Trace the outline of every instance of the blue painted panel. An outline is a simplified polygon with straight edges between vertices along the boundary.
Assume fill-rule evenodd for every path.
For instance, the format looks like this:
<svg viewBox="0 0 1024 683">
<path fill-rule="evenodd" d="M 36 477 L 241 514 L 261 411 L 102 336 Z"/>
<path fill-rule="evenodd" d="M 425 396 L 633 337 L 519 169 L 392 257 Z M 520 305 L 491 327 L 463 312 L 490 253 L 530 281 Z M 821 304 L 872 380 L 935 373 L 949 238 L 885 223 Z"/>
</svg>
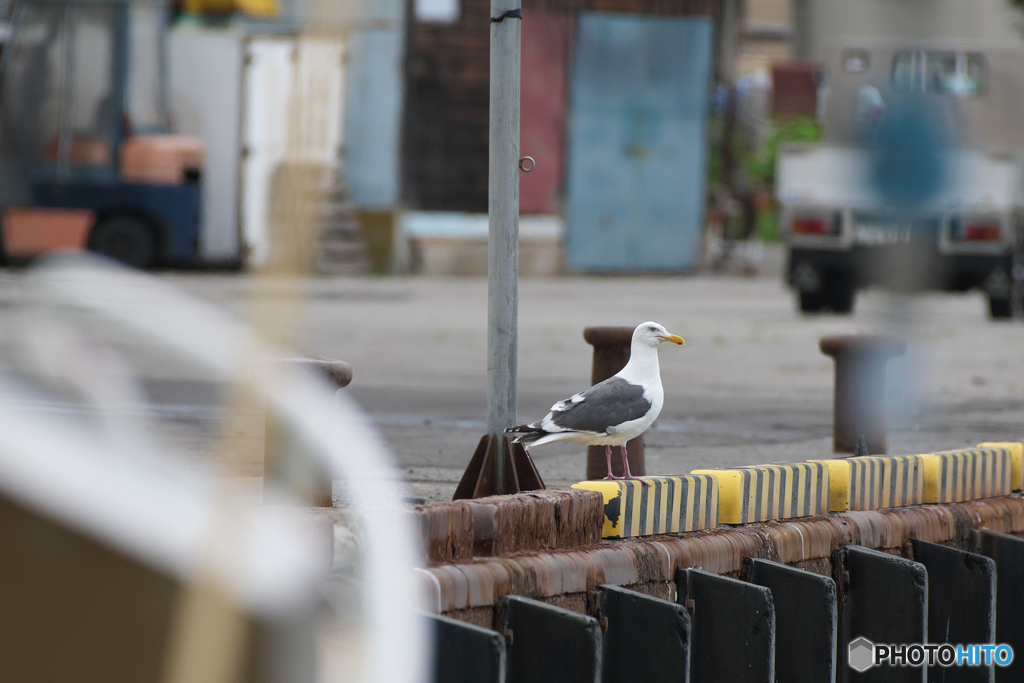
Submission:
<svg viewBox="0 0 1024 683">
<path fill-rule="evenodd" d="M 33 206 L 87 209 L 99 214 L 116 211 L 134 211 L 149 215 L 161 225 L 161 261 L 169 265 L 183 265 L 195 263 L 197 258 L 201 204 L 200 186 L 196 183 L 173 185 L 118 184 L 111 186 L 83 184 L 56 184 L 40 183 L 33 188 Z"/>
<path fill-rule="evenodd" d="M 712 51 L 712 22 L 706 18 L 669 18 L 601 13 L 581 13 L 572 77 L 567 188 L 567 257 L 569 268 L 578 271 L 683 271 L 695 268 L 704 216 L 707 108 Z"/>
<path fill-rule="evenodd" d="M 350 33 L 343 140 L 343 167 L 351 200 L 358 208 L 381 210 L 394 209 L 399 201 L 400 154 L 399 149 L 404 86 L 405 50 L 405 3 L 401 0 L 375 0 L 360 4 L 360 21 L 365 22 Z"/>
</svg>

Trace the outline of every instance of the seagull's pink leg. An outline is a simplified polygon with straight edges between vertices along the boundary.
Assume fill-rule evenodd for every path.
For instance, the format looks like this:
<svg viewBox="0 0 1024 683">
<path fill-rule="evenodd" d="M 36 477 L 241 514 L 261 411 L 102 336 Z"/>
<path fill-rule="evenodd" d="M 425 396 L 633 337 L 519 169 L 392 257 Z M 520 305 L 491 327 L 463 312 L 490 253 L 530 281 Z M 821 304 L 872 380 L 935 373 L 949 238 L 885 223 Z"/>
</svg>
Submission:
<svg viewBox="0 0 1024 683">
<path fill-rule="evenodd" d="M 606 445 L 607 474 L 605 478 L 607 480 L 620 480 L 624 478 L 613 475 L 612 470 L 612 465 L 611 461 L 612 455 L 612 448 L 610 445 Z"/>
<path fill-rule="evenodd" d="M 621 444 L 620 448 L 624 471 L 624 477 L 621 479 L 632 480 L 636 480 L 641 482 L 644 487 L 652 485 L 640 477 L 633 476 L 629 470 L 627 455 L 627 449 L 625 444 Z"/>
</svg>

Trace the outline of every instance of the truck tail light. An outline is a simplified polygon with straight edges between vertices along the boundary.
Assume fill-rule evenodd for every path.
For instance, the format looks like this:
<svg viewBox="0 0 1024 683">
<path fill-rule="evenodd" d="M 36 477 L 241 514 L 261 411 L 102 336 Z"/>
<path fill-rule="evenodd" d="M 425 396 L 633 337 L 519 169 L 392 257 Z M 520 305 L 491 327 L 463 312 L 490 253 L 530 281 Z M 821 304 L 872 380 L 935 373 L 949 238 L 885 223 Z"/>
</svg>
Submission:
<svg viewBox="0 0 1024 683">
<path fill-rule="evenodd" d="M 955 217 L 951 222 L 950 238 L 957 241 L 984 242 L 998 242 L 1002 236 L 1002 229 L 998 220 L 988 219 L 981 219 L 967 220 Z"/>
<path fill-rule="evenodd" d="M 998 241 L 1001 236 L 1001 230 L 999 224 L 985 223 L 980 223 L 976 224 L 969 224 L 964 231 L 964 239 L 970 241 Z"/>
<path fill-rule="evenodd" d="M 808 215 L 794 216 L 790 222 L 790 230 L 793 235 L 835 235 L 839 234 L 841 227 L 841 214 L 837 212 L 831 215 Z"/>
</svg>

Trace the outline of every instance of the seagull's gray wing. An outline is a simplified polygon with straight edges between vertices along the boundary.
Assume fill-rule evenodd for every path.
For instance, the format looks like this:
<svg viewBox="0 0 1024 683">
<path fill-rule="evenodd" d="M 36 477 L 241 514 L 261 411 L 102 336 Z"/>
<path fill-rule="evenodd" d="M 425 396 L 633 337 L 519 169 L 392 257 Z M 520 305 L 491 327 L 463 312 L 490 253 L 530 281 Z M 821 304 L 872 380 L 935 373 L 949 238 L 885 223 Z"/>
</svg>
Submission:
<svg viewBox="0 0 1024 683">
<path fill-rule="evenodd" d="M 621 378 L 613 377 L 555 405 L 545 422 L 549 421 L 560 430 L 600 433 L 608 433 L 609 429 L 627 422 L 641 418 L 651 410 L 653 404 L 643 396 L 644 388 L 639 385 L 632 384 Z"/>
</svg>

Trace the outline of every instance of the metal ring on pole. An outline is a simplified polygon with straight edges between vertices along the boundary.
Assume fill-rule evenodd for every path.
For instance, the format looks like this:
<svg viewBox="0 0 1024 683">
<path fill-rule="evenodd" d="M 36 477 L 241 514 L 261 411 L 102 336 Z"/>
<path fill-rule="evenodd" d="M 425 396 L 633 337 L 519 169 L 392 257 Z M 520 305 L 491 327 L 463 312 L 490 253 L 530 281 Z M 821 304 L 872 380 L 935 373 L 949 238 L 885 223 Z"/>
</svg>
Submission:
<svg viewBox="0 0 1024 683">
<path fill-rule="evenodd" d="M 535 160 L 529 156 L 525 156 L 519 160 L 518 165 L 521 171 L 528 173 L 535 169 L 536 164 Z M 529 162 L 529 168 L 525 167 L 526 162 Z"/>
</svg>

